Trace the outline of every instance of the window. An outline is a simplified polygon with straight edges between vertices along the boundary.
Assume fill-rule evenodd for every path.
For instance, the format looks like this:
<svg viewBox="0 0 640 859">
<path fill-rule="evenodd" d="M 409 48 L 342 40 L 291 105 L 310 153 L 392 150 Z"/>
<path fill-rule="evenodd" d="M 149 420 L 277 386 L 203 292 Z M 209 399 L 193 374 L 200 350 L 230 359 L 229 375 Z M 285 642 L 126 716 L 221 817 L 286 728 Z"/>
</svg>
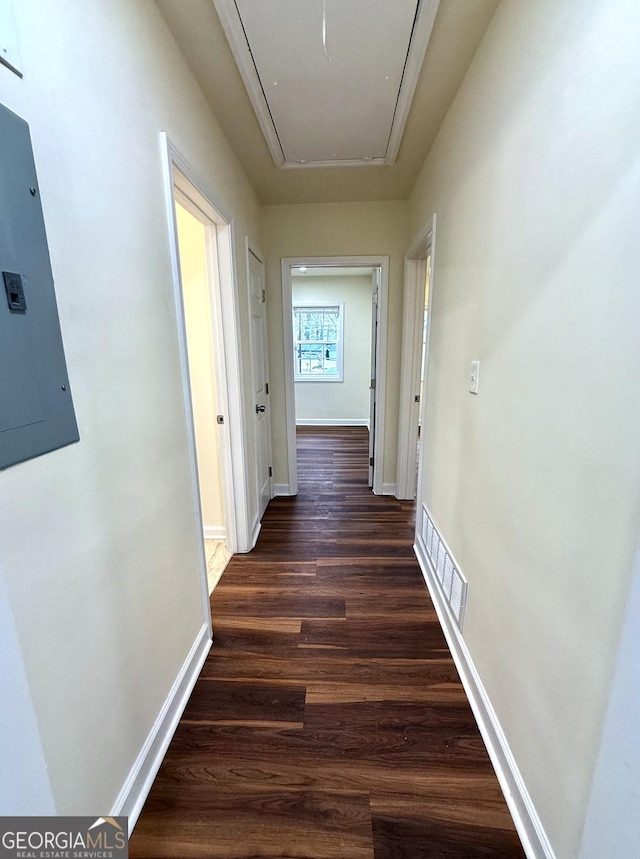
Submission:
<svg viewBox="0 0 640 859">
<path fill-rule="evenodd" d="M 343 305 L 323 306 L 298 305 L 293 308 L 294 355 L 294 377 L 296 381 L 342 381 L 342 351 Z"/>
</svg>

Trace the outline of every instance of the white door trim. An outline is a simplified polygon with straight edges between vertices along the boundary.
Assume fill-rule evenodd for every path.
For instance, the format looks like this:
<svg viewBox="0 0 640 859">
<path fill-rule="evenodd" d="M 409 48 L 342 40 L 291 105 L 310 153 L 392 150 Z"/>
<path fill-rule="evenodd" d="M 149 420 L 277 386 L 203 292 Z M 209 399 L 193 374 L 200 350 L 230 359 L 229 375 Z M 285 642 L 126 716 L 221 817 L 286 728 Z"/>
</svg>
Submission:
<svg viewBox="0 0 640 859">
<path fill-rule="evenodd" d="M 429 303 L 431 309 L 433 297 L 435 265 L 436 214 L 422 229 L 410 247 L 405 258 L 402 348 L 399 415 L 396 496 L 402 499 L 412 499 L 416 491 L 416 455 L 418 434 L 417 430 L 421 404 L 415 402 L 415 397 L 419 391 L 422 368 L 422 350 L 424 307 L 424 295 L 427 257 L 431 254 L 431 275 Z M 429 334 L 432 314 L 430 309 L 427 325 L 427 342 L 425 346 L 425 393 Z"/>
<path fill-rule="evenodd" d="M 246 451 L 246 435 L 242 397 L 242 369 L 239 336 L 239 314 L 234 261 L 234 237 L 233 222 L 189 162 L 172 143 L 165 133 L 161 133 L 166 208 L 176 313 L 176 324 L 188 441 L 194 518 L 199 544 L 203 543 L 203 523 L 198 484 L 197 461 L 188 368 L 188 362 L 174 197 L 175 187 L 216 227 L 208 231 L 208 241 L 216 241 L 216 249 L 209 245 L 209 264 L 214 273 L 215 288 L 211 289 L 212 317 L 219 407 L 225 418 L 220 437 L 226 522 L 227 544 L 230 552 L 247 552 L 250 548 L 248 512 L 249 508 Z M 206 616 L 210 616 L 204 545 L 201 560 L 201 579 Z"/>
<path fill-rule="evenodd" d="M 374 472 L 373 493 L 384 494 L 383 472 L 385 439 L 387 336 L 389 266 L 389 256 L 341 256 L 337 257 L 305 257 L 283 258 L 281 262 L 282 280 L 285 392 L 286 428 L 288 460 L 288 494 L 293 495 L 297 494 L 296 418 L 295 413 L 295 396 L 293 352 L 292 297 L 291 270 L 299 266 L 354 267 L 379 267 L 381 272 L 378 314 L 378 324 L 376 344 L 377 362 L 376 432 L 374 454 Z"/>
</svg>

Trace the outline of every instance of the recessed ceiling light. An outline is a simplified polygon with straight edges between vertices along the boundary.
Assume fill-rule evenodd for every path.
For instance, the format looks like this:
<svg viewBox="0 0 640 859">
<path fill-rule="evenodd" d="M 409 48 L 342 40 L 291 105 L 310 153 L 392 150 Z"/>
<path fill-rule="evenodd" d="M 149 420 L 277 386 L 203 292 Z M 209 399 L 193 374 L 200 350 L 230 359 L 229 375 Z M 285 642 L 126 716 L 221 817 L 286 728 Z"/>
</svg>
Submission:
<svg viewBox="0 0 640 859">
<path fill-rule="evenodd" d="M 303 273 L 307 271 L 307 267 L 305 266 L 300 266 L 298 269 L 299 271 Z"/>
</svg>

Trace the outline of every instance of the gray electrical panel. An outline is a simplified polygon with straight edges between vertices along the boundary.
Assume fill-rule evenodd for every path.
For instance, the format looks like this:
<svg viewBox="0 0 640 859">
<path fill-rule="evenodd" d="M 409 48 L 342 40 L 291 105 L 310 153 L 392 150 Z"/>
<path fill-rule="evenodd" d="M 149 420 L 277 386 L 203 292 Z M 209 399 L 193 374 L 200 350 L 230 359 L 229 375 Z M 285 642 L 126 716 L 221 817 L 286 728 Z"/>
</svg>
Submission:
<svg viewBox="0 0 640 859">
<path fill-rule="evenodd" d="M 0 469 L 10 466 L 78 441 L 79 437 L 67 373 L 59 322 L 45 228 L 28 124 L 0 104 Z"/>
</svg>

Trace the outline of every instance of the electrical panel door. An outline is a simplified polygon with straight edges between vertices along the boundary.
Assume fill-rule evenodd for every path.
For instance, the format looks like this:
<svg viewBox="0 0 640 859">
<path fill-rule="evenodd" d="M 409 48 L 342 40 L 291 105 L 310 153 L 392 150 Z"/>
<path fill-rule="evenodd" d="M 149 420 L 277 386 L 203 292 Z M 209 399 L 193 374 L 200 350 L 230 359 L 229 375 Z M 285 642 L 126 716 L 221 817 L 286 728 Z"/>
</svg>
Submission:
<svg viewBox="0 0 640 859">
<path fill-rule="evenodd" d="M 28 124 L 0 104 L 0 469 L 4 468 L 78 441 L 79 437 L 66 367 L 44 222 Z"/>
</svg>

